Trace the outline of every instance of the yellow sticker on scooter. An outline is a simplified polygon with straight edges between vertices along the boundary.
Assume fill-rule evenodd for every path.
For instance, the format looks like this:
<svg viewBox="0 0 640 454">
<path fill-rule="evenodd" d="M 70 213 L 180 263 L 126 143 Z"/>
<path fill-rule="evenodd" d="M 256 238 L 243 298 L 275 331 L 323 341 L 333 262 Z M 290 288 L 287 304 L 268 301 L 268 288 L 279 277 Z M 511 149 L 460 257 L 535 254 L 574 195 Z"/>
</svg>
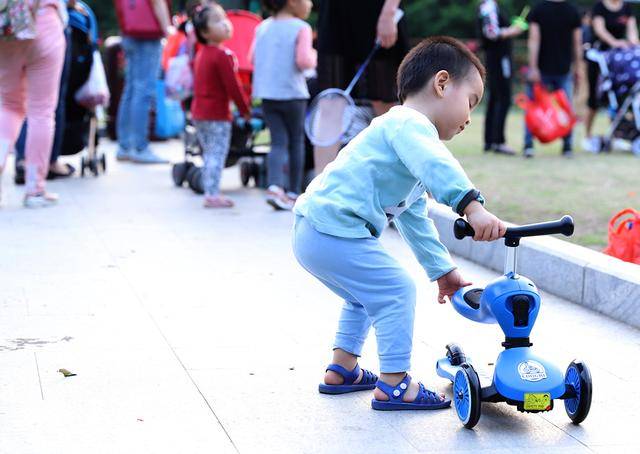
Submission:
<svg viewBox="0 0 640 454">
<path fill-rule="evenodd" d="M 551 399 L 549 393 L 524 393 L 524 410 L 540 411 L 549 410 L 551 405 Z"/>
</svg>

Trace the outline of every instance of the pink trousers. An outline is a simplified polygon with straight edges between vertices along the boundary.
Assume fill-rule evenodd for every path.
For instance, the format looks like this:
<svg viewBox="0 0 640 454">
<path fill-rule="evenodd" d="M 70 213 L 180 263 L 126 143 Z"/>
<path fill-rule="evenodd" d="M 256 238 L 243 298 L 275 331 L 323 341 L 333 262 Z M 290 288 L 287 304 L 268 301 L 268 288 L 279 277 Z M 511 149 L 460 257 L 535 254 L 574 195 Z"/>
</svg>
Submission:
<svg viewBox="0 0 640 454">
<path fill-rule="evenodd" d="M 66 46 L 62 22 L 54 7 L 46 7 L 37 15 L 37 38 L 29 41 L 0 41 L 0 169 L 5 166 L 8 153 L 12 150 L 26 115 L 28 123 L 25 154 L 26 190 L 28 194 L 43 192 L 49 167 L 49 162 L 53 141 L 55 121 L 55 111 L 58 100 L 59 87 Z"/>
</svg>

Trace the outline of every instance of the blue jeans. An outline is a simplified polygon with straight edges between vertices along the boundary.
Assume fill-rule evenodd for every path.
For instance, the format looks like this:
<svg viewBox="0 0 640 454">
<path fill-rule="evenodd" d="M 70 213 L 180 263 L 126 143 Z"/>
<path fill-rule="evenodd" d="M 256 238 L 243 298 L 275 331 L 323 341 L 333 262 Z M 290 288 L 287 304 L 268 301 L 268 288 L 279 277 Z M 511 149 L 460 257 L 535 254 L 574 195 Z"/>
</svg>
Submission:
<svg viewBox="0 0 640 454">
<path fill-rule="evenodd" d="M 151 105 L 155 98 L 155 87 L 160 67 L 161 49 L 160 40 L 146 40 L 123 37 L 122 42 L 126 62 L 123 93 L 120 101 L 116 126 L 119 148 L 126 151 L 143 151 L 148 147 L 149 121 L 149 114 Z"/>
<path fill-rule="evenodd" d="M 65 128 L 66 128 L 65 115 L 65 111 L 68 82 L 69 80 L 72 54 L 70 45 L 71 31 L 68 26 L 65 30 L 65 36 L 67 44 L 65 54 L 63 68 L 61 77 L 58 104 L 55 113 L 55 121 L 54 140 L 50 159 L 50 163 L 55 163 L 61 151 Z M 27 123 L 25 119 L 18 139 L 15 145 L 15 152 L 16 154 L 15 165 L 17 169 L 19 163 L 23 162 L 25 158 L 25 153 L 27 126 Z"/>
<path fill-rule="evenodd" d="M 549 75 L 541 74 L 542 83 L 549 89 L 552 90 L 562 89 L 566 94 L 568 99 L 572 100 L 572 73 L 567 73 L 569 74 L 556 76 L 557 75 Z M 530 131 L 525 125 L 525 133 L 524 148 L 533 148 L 533 137 Z M 572 150 L 572 130 L 568 135 L 563 138 L 563 150 Z M 527 84 L 527 96 L 531 98 L 533 95 L 533 88 L 532 84 Z"/>
<path fill-rule="evenodd" d="M 412 279 L 396 260 L 385 251 L 378 239 L 372 236 L 365 238 L 342 238 L 320 233 L 303 217 L 297 215 L 294 228 L 293 239 L 294 254 L 301 265 L 344 301 L 333 348 L 339 348 L 359 357 L 371 324 L 375 329 L 381 373 L 404 372 L 410 370 L 416 296 L 415 284 Z"/>
</svg>

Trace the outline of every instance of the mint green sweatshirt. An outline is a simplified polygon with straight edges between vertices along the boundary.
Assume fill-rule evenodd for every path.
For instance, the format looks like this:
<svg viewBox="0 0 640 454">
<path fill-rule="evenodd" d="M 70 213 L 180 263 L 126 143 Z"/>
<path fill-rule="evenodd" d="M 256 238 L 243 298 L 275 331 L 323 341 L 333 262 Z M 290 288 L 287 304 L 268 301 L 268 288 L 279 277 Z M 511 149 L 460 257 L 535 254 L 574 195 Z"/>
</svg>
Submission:
<svg viewBox="0 0 640 454">
<path fill-rule="evenodd" d="M 438 233 L 431 219 L 427 217 L 426 192 L 438 201 L 451 207 L 458 213 L 461 203 L 468 204 L 470 194 L 476 201 L 484 202 L 458 162 L 439 139 L 437 129 L 426 116 L 409 107 L 395 106 L 387 113 L 373 120 L 371 125 L 354 138 L 309 186 L 304 194 L 300 196 L 294 208 L 294 213 L 307 219 L 317 231 L 338 237 L 353 238 L 379 237 L 388 221 L 392 218 L 401 234 L 432 281 L 455 269 L 454 264 L 446 247 L 440 242 Z"/>
</svg>

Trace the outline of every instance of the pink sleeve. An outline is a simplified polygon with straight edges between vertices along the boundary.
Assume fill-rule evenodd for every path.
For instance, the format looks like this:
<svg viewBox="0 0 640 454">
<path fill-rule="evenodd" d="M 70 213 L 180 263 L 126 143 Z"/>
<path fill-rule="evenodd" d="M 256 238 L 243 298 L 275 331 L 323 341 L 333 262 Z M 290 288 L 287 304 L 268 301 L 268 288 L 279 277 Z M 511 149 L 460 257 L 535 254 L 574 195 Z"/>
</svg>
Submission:
<svg viewBox="0 0 640 454">
<path fill-rule="evenodd" d="M 317 53 L 312 44 L 312 31 L 310 26 L 306 26 L 299 31 L 296 44 L 296 63 L 299 69 L 303 70 L 316 68 L 317 64 Z"/>
</svg>

